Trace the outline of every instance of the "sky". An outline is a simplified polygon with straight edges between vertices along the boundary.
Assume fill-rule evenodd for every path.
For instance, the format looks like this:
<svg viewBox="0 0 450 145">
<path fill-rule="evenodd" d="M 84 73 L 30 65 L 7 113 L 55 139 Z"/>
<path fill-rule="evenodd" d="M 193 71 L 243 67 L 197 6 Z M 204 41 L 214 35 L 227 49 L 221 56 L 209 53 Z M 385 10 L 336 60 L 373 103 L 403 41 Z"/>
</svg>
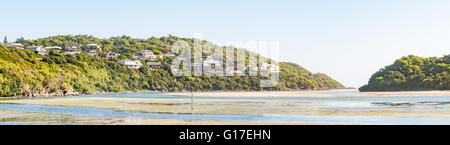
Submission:
<svg viewBox="0 0 450 145">
<path fill-rule="evenodd" d="M 450 1 L 446 0 L 291 0 L 189 0 L 67 0 L 63 1 L 57 0 L 0 0 L 2 17 L 0 24 L 0 39 L 6 36 L 10 41 L 20 37 L 27 39 L 33 39 L 57 35 L 72 35 L 85 34 L 103 38 L 126 35 L 136 38 L 144 38 L 166 36 L 170 34 L 175 36 L 192 38 L 195 33 L 202 33 L 202 39 L 218 42 L 235 41 L 278 41 L 280 45 L 279 54 L 281 61 L 287 61 L 296 63 L 315 73 L 319 72 L 325 73 L 348 87 L 359 87 L 367 83 L 371 75 L 384 66 L 389 65 L 402 56 L 413 55 L 428 57 L 434 56 L 439 57 L 450 53 Z"/>
</svg>

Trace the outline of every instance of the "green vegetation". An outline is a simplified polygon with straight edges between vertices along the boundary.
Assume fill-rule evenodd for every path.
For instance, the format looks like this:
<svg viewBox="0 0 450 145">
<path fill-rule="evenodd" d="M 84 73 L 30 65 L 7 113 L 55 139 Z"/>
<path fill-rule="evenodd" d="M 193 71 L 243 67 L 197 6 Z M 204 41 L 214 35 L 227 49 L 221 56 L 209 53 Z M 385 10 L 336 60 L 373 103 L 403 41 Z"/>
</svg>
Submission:
<svg viewBox="0 0 450 145">
<path fill-rule="evenodd" d="M 158 54 L 170 50 L 171 45 L 178 40 L 183 40 L 193 45 L 193 39 L 184 38 L 180 38 L 173 36 L 158 38 L 154 37 L 147 39 L 134 39 L 128 36 L 114 37 L 107 39 L 101 39 L 90 36 L 82 35 L 75 36 L 69 35 L 64 36 L 57 36 L 32 40 L 17 39 L 26 46 L 64 46 L 67 44 L 80 44 L 84 47 L 88 44 L 94 43 L 99 45 L 103 48 L 102 52 L 95 56 L 91 56 L 84 52 L 75 56 L 65 55 L 61 51 L 55 50 L 48 52 L 48 56 L 43 56 L 36 54 L 32 51 L 13 48 L 7 48 L 0 45 L 0 96 L 37 96 L 45 94 L 52 95 L 57 95 L 84 94 L 106 92 L 138 91 L 145 90 L 165 91 L 204 90 L 260 90 L 259 84 L 262 77 L 252 76 L 244 76 L 220 77 L 216 76 L 208 77 L 174 77 L 170 71 L 170 65 L 173 58 L 164 58 L 160 59 L 163 65 L 163 70 L 151 70 L 145 65 L 139 69 L 129 69 L 117 62 L 117 59 L 131 58 L 141 50 L 151 50 Z M 342 88 L 345 86 L 323 74 L 314 74 L 296 64 L 290 63 L 280 63 L 280 81 L 277 87 L 267 89 L 272 90 L 315 89 Z M 120 58 L 106 58 L 105 53 L 109 51 L 113 51 L 121 53 Z M 140 60 L 144 64 L 145 60 Z"/>
<path fill-rule="evenodd" d="M 277 88 L 282 90 L 295 89 L 323 89 L 340 88 L 344 88 L 344 86 L 340 83 L 326 75 L 321 73 L 313 74 L 304 68 L 294 63 L 284 62 L 283 62 L 279 64 L 281 69 L 280 74 L 280 81 L 277 87 Z"/>
<path fill-rule="evenodd" d="M 450 55 L 447 55 L 441 58 L 432 57 L 430 58 L 425 58 L 409 55 L 411 56 L 403 57 L 395 61 L 394 64 L 387 66 L 374 74 L 370 79 L 368 84 L 360 88 L 360 91 L 399 91 L 422 90 L 450 90 Z"/>
</svg>

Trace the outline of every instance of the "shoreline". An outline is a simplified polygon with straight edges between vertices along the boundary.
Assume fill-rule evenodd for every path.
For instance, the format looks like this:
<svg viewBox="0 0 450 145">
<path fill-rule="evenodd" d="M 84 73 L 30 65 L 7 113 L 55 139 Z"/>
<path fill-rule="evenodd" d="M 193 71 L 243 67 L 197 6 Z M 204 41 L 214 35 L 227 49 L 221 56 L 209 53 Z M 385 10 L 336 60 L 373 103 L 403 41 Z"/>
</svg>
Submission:
<svg viewBox="0 0 450 145">
<path fill-rule="evenodd" d="M 352 97 L 355 95 L 364 95 L 362 97 L 403 97 L 426 96 L 450 96 L 450 90 L 438 90 L 416 91 L 383 91 L 361 92 L 357 89 L 353 88 L 333 88 L 331 89 L 315 89 L 293 90 L 284 90 L 282 91 L 278 90 L 272 91 L 268 90 L 254 91 L 238 90 L 198 91 L 192 92 L 196 97 Z M 145 90 L 138 90 L 136 91 L 107 92 L 100 92 L 85 94 L 54 95 L 48 96 L 39 96 L 35 97 L 27 96 L 20 96 L 0 97 L 0 100 L 19 99 L 29 99 L 50 98 L 72 96 L 81 96 L 101 94 L 131 93 L 143 93 L 150 92 L 161 93 L 166 96 L 191 96 L 191 92 L 188 91 L 166 92 L 161 91 Z M 324 90 L 357 90 L 357 92 L 351 92 L 343 94 L 337 95 L 333 94 L 329 94 L 322 92 L 314 92 L 317 91 L 322 91 Z"/>
<path fill-rule="evenodd" d="M 131 91 L 113 92 L 100 92 L 92 93 L 78 94 L 60 95 L 41 96 L 34 97 L 28 96 L 16 96 L 4 97 L 0 97 L 0 100 L 17 99 L 31 99 L 48 98 L 62 97 L 73 96 L 83 96 L 90 95 L 103 94 L 107 94 L 124 93 L 135 93 L 152 92 L 160 92 L 158 91 L 144 90 L 140 90 L 138 91 Z"/>
<path fill-rule="evenodd" d="M 17 99 L 24 99 L 43 98 L 64 97 L 69 96 L 82 96 L 100 94 L 105 94 L 124 93 L 138 93 L 153 92 L 157 92 L 165 94 L 168 93 L 191 93 L 188 91 L 166 92 L 161 91 L 147 90 L 139 90 L 137 91 L 131 91 L 111 92 L 100 92 L 90 93 L 80 94 L 82 93 L 77 94 L 59 95 L 39 96 L 35 97 L 29 96 L 14 96 L 4 97 L 0 97 L 0 100 Z M 314 89 L 294 90 L 286 90 L 282 91 L 278 90 L 274 91 L 264 90 L 259 91 L 251 90 L 253 91 L 241 90 L 227 90 L 207 91 L 196 91 L 199 92 L 284 92 L 303 91 L 313 91 L 324 90 L 351 89 L 356 89 L 354 88 L 332 88 L 330 89 Z"/>
</svg>

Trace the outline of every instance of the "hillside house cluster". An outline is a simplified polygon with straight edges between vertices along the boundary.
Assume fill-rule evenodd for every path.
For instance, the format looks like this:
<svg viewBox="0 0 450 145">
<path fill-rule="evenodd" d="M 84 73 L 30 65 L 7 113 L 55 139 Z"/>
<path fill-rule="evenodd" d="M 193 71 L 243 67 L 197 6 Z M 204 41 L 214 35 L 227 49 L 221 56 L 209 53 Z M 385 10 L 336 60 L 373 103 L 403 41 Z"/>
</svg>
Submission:
<svg viewBox="0 0 450 145">
<path fill-rule="evenodd" d="M 235 74 L 239 76 L 241 76 L 245 75 L 246 71 L 251 71 L 255 72 L 259 70 L 261 71 L 265 71 L 275 73 L 280 72 L 280 66 L 276 64 L 266 63 L 261 63 L 258 65 L 251 66 L 243 64 L 238 64 L 238 63 L 233 57 L 229 57 L 225 56 L 223 59 L 224 59 L 228 62 L 232 61 L 232 67 L 224 67 L 224 65 L 229 65 L 223 62 L 222 58 L 213 57 L 209 56 L 203 56 L 201 62 L 193 63 L 190 64 L 191 69 L 197 70 L 210 71 L 209 69 L 215 69 L 219 67 L 223 67 L 225 69 L 223 70 L 227 75 L 230 74 Z M 185 59 L 181 58 L 177 58 L 174 60 L 181 61 L 185 61 Z M 222 73 L 222 70 L 218 70 L 216 71 L 221 71 Z M 172 70 L 175 71 L 179 71 L 177 70 Z"/>
<path fill-rule="evenodd" d="M 139 59 L 148 59 L 152 61 L 155 61 L 161 58 L 174 57 L 175 55 L 175 54 L 169 51 L 166 51 L 162 54 L 158 55 L 154 54 L 154 52 L 150 50 L 143 50 L 139 51 L 137 56 L 133 56 L 134 58 Z"/>
<path fill-rule="evenodd" d="M 133 57 L 133 58 L 138 59 L 150 60 L 145 64 L 149 66 L 150 70 L 157 70 L 162 69 L 162 63 L 158 61 L 157 60 L 161 58 L 172 57 L 176 56 L 175 55 L 175 54 L 169 51 L 164 52 L 163 54 L 159 55 L 154 54 L 153 51 L 149 50 L 142 50 L 138 52 L 138 55 L 134 56 Z M 122 61 L 121 63 L 125 65 L 129 68 L 133 68 L 137 69 L 141 67 L 143 65 L 135 65 L 135 63 L 131 63 L 130 60 L 126 60 L 128 61 Z M 108 52 L 107 57 L 117 57 L 117 55 L 113 53 L 109 54 Z"/>
<path fill-rule="evenodd" d="M 41 55 L 46 55 L 49 50 L 58 50 L 65 51 L 64 54 L 67 55 L 71 55 L 76 56 L 74 55 L 79 54 L 82 52 L 81 49 L 82 45 L 75 44 L 75 45 L 66 44 L 64 47 L 65 48 L 58 46 L 51 46 L 47 47 L 39 46 L 30 46 L 25 49 L 36 51 L 34 52 Z M 95 44 L 90 44 L 85 47 L 85 50 L 87 50 L 89 55 L 93 55 L 92 56 L 96 54 L 100 51 L 101 51 L 101 47 L 99 45 Z M 23 45 L 22 46 L 23 48 Z"/>
<path fill-rule="evenodd" d="M 93 56 L 103 50 L 99 45 L 95 44 L 89 44 L 82 48 L 82 45 L 76 44 L 67 44 L 63 47 L 57 46 L 50 46 L 46 47 L 40 46 L 31 46 L 24 48 L 25 46 L 19 43 L 8 43 L 6 44 L 2 44 L 8 47 L 13 47 L 30 50 L 34 51 L 37 54 L 43 55 L 47 55 L 47 52 L 51 50 L 59 50 L 63 51 L 65 55 L 70 55 L 74 56 L 81 53 L 85 50 L 89 55 Z M 141 50 L 137 56 L 133 56 L 134 58 L 139 59 L 150 60 L 145 63 L 151 70 L 157 70 L 162 69 L 162 63 L 156 60 L 162 58 L 175 57 L 175 53 L 168 51 L 164 51 L 163 54 L 159 55 L 154 54 L 152 50 Z M 129 68 L 138 69 L 142 67 L 142 64 L 140 60 L 135 60 L 126 59 L 122 60 L 117 61 Z M 106 52 L 106 58 L 117 58 L 122 54 L 112 51 Z"/>
</svg>

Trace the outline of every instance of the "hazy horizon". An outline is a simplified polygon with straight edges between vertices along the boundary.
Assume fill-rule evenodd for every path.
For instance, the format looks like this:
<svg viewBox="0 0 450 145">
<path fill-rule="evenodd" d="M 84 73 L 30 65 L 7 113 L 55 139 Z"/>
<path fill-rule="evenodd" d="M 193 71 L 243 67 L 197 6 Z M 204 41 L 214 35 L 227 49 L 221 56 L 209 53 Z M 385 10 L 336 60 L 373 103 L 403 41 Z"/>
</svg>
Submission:
<svg viewBox="0 0 450 145">
<path fill-rule="evenodd" d="M 77 1 L 60 1 L 52 0 L 34 1 L 19 0 L 2 2 L 4 14 L 0 26 L 0 36 L 1 42 L 6 35 L 9 41 L 15 41 L 19 36 L 28 39 L 33 39 L 58 35 L 90 35 L 101 38 L 106 38 L 125 35 L 135 38 L 145 38 L 166 36 L 170 34 L 180 37 L 192 38 L 194 33 L 202 33 L 204 40 L 224 42 L 229 41 L 280 41 L 280 61 L 294 62 L 315 73 L 320 72 L 328 75 L 347 86 L 352 87 L 359 87 L 367 83 L 371 75 L 385 66 L 393 63 L 395 59 L 412 54 L 417 56 L 428 57 L 434 56 L 439 57 L 450 53 L 450 1 L 444 0 L 390 0 L 370 1 L 348 0 L 337 1 L 329 0 L 305 1 L 261 1 L 251 0 L 247 1 L 227 0 L 208 1 L 204 0 L 186 1 L 177 0 L 161 1 L 142 1 L 138 0 L 122 1 L 108 1 L 104 0 L 94 1 L 81 0 Z"/>
</svg>

